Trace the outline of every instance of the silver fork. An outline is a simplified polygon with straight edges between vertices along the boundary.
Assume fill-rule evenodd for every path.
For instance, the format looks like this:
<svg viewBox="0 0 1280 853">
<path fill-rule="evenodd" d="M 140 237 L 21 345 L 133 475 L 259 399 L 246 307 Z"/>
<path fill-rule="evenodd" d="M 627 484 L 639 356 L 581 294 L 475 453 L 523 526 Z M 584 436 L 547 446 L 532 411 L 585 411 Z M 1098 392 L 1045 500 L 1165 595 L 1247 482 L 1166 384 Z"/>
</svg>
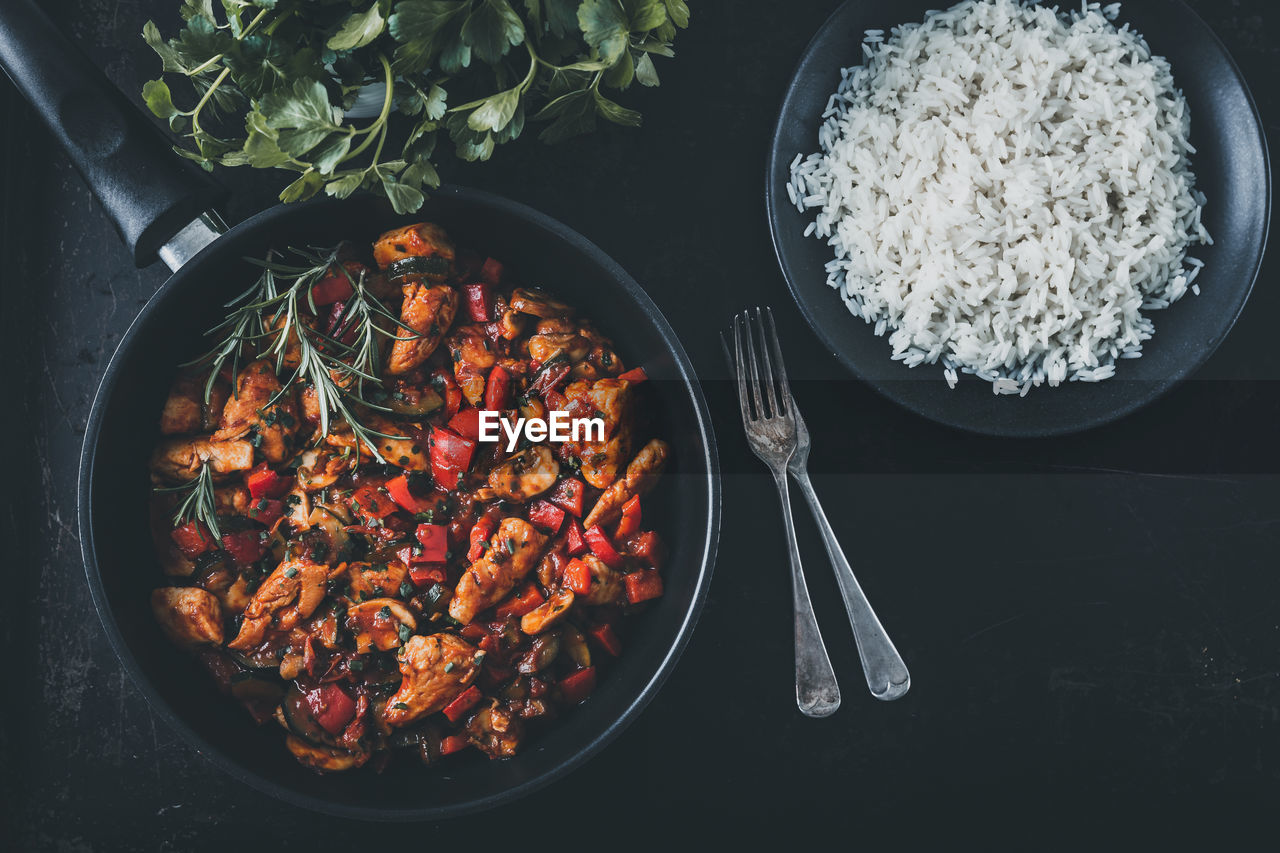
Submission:
<svg viewBox="0 0 1280 853">
<path fill-rule="evenodd" d="M 827 717 L 840 706 L 840 693 L 833 669 L 818 626 L 803 574 L 789 498 L 787 467 L 797 449 L 798 435 L 794 406 L 779 405 L 778 384 L 782 386 L 785 397 L 790 398 L 775 334 L 772 347 L 778 360 L 779 378 L 776 382 L 770 359 L 763 322 L 757 309 L 762 357 L 758 361 L 749 314 L 744 312 L 734 318 L 733 326 L 736 375 L 741 412 L 749 445 L 773 475 L 780 496 L 789 552 L 793 592 L 795 661 L 796 669 L 796 699 L 800 712 L 811 717 Z"/>
<path fill-rule="evenodd" d="M 809 478 L 807 465 L 810 448 L 810 436 L 803 418 L 791 394 L 771 310 L 766 307 L 770 337 L 776 360 L 782 406 L 795 417 L 798 438 L 796 449 L 788 464 L 788 470 L 798 483 L 816 521 L 833 568 L 847 615 L 851 625 L 870 692 L 877 700 L 890 701 L 903 697 L 910 689 L 910 677 L 908 669 L 871 606 L 838 542 Z"/>
<path fill-rule="evenodd" d="M 768 338 L 774 354 L 781 405 L 795 419 L 797 436 L 796 447 L 787 468 L 797 481 L 818 525 L 836 576 L 846 611 L 852 627 L 869 688 L 874 697 L 886 701 L 901 698 L 910 689 L 910 675 L 896 648 L 885 631 L 859 584 L 837 540 L 809 478 L 807 464 L 810 447 L 810 437 L 804 420 L 792 397 L 771 311 L 767 306 L 762 313 L 768 317 Z M 726 345 L 725 354 L 728 359 L 729 353 Z"/>
</svg>

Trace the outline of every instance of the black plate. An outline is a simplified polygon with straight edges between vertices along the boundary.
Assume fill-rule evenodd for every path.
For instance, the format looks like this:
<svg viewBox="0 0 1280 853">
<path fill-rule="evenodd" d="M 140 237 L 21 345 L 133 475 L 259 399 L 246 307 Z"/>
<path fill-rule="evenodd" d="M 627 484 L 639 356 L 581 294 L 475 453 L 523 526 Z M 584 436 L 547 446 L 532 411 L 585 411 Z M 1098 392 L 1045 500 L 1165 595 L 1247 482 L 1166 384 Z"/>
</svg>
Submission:
<svg viewBox="0 0 1280 853">
<path fill-rule="evenodd" d="M 673 465 L 653 504 L 653 522 L 671 551 L 664 569 L 665 595 L 631 624 L 624 655 L 604 676 L 592 697 L 528 741 L 520 756 L 493 762 L 472 750 L 430 768 L 402 759 L 381 774 L 363 771 L 320 777 L 293 761 L 275 724 L 257 727 L 233 700 L 218 693 L 201 667 L 163 638 L 149 610 L 148 595 L 165 581 L 151 549 L 147 518 L 149 449 L 158 438 L 157 419 L 175 367 L 209 347 L 202 334 L 224 311 L 222 305 L 258 275 L 243 257 L 261 257 L 270 246 L 331 245 L 342 239 L 370 241 L 382 230 L 411 220 L 395 215 L 384 200 L 367 197 L 273 208 L 237 226 L 172 276 L 144 308 L 125 335 L 104 376 L 87 425 L 79 481 L 80 536 L 88 580 L 97 610 L 115 651 L 154 710 L 215 764 L 253 787 L 301 806 L 333 814 L 384 820 L 434 819 L 491 807 L 531 791 L 584 762 L 618 734 L 654 696 L 690 638 L 709 585 L 719 529 L 718 455 L 704 399 L 686 355 L 664 317 L 627 273 L 582 236 L 531 208 L 482 192 L 444 186 L 414 218 L 437 220 L 459 244 L 499 257 L 523 280 L 542 284 L 571 301 L 613 338 L 625 363 L 646 366 L 657 429 L 673 446 Z"/>
<path fill-rule="evenodd" d="M 1261 264 L 1270 220 L 1271 179 L 1266 140 L 1251 94 L 1232 58 L 1211 30 L 1182 0 L 1129 0 L 1122 4 L 1119 23 L 1129 22 L 1146 37 L 1153 51 L 1170 60 L 1176 84 L 1184 90 L 1192 117 L 1193 170 L 1208 200 L 1203 219 L 1216 245 L 1191 249 L 1206 265 L 1198 280 L 1201 296 L 1188 295 L 1167 310 L 1148 312 L 1157 329 L 1139 359 L 1121 361 L 1115 378 L 1096 384 L 1072 382 L 1057 388 L 1034 388 L 1026 398 L 994 396 L 990 384 L 964 376 L 955 391 L 946 386 L 940 365 L 911 369 L 891 360 L 888 339 L 875 337 L 871 327 L 849 313 L 835 290 L 827 286 L 824 265 L 834 255 L 822 241 L 802 235 L 813 214 L 798 212 L 785 189 L 794 155 L 816 152 L 820 115 L 839 82 L 839 68 L 860 63 L 863 32 L 923 20 L 926 10 L 941 6 L 936 0 L 848 0 L 833 13 L 806 49 L 787 90 L 772 140 L 767 173 L 766 198 L 773 245 L 795 300 L 820 339 L 848 369 L 894 401 L 927 418 L 972 432 L 1005 436 L 1049 436 L 1079 431 L 1109 423 L 1155 400 L 1200 367 L 1224 340 L 1247 300 Z"/>
</svg>

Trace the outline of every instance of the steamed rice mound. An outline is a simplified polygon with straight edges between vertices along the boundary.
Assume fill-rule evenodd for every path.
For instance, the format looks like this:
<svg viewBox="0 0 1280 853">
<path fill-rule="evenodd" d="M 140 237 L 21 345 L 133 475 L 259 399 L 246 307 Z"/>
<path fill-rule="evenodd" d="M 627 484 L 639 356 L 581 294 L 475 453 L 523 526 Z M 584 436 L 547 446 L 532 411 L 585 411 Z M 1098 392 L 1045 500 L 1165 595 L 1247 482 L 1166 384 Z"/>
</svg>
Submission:
<svg viewBox="0 0 1280 853">
<path fill-rule="evenodd" d="M 1032 384 L 1103 380 L 1113 375 L 1117 359 L 1138 357 L 1154 326 L 1142 311 L 1167 307 L 1190 290 L 1201 263 L 1185 258 L 1189 244 L 1212 242 L 1201 222 L 1202 197 L 1188 164 L 1190 116 L 1165 59 L 1154 56 L 1140 34 L 1114 24 L 1120 7 L 1089 4 L 1069 14 L 1012 0 L 971 0 L 889 33 L 870 31 L 863 45 L 864 66 L 842 70 L 842 81 L 823 118 L 819 152 L 793 162 L 789 194 L 800 209 L 818 211 L 807 232 L 831 244 L 836 256 L 827 266 L 828 283 L 838 289 L 850 311 L 888 335 L 894 358 L 912 367 L 941 362 L 952 385 L 959 370 L 996 383 L 996 391 L 1026 391 Z"/>
</svg>

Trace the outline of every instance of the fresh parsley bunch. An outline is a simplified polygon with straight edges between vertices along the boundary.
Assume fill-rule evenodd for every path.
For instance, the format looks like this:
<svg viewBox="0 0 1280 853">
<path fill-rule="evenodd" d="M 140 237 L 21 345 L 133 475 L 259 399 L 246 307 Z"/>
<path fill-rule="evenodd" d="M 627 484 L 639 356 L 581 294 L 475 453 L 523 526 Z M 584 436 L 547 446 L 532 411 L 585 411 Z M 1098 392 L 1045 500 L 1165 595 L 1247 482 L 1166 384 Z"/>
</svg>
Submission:
<svg viewBox="0 0 1280 853">
<path fill-rule="evenodd" d="M 642 116 L 614 101 L 604 91 L 659 84 L 653 56 L 671 57 L 676 30 L 688 26 L 690 10 L 683 0 L 215 0 L 184 0 L 179 10 L 185 23 L 177 37 L 165 41 L 153 21 L 144 26 L 143 37 L 162 59 L 163 72 L 189 80 L 191 107 L 179 109 L 165 77 L 147 82 L 142 91 L 148 107 L 188 143 L 175 150 L 211 171 L 215 165 L 286 169 L 299 174 L 279 195 L 284 202 L 303 200 L 322 190 L 341 199 L 362 188 L 385 194 L 399 213 L 415 211 L 439 180 L 432 158 L 439 132 L 447 133 L 462 160 L 488 160 L 497 145 L 518 138 L 528 120 L 542 123 L 539 139 L 554 142 L 595 129 L 597 117 L 621 125 L 638 126 Z M 346 118 L 361 89 L 382 85 L 381 112 L 367 120 Z"/>
</svg>

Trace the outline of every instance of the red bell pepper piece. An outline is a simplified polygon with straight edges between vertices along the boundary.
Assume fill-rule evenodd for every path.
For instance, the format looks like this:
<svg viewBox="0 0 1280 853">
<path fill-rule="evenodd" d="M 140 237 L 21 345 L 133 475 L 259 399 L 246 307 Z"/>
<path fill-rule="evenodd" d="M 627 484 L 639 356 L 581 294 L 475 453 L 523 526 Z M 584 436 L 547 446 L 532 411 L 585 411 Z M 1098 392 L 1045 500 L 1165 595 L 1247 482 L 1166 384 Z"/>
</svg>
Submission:
<svg viewBox="0 0 1280 853">
<path fill-rule="evenodd" d="M 452 418 L 460 410 L 463 399 L 463 395 L 455 380 L 451 370 L 442 368 L 433 372 L 432 377 L 444 389 L 442 395 L 445 402 L 445 412 L 447 417 Z"/>
<path fill-rule="evenodd" d="M 547 497 L 549 501 L 577 518 L 582 517 L 585 492 L 585 484 L 580 480 L 569 477 L 559 481 Z"/>
<path fill-rule="evenodd" d="M 484 408 L 493 411 L 500 411 L 510 407 L 511 377 L 509 372 L 500 365 L 496 365 L 491 370 L 487 378 L 484 396 Z"/>
<path fill-rule="evenodd" d="M 566 514 L 564 510 L 546 500 L 539 499 L 531 504 L 528 513 L 528 520 L 534 526 L 548 533 L 554 533 L 558 531 L 563 523 Z"/>
<path fill-rule="evenodd" d="M 348 299 L 355 292 L 351 284 L 351 279 L 358 278 L 362 267 L 357 264 L 344 264 L 344 269 L 332 265 L 325 275 L 313 284 L 310 289 L 311 301 L 317 306 L 323 306 Z"/>
<path fill-rule="evenodd" d="M 479 622 L 471 622 L 459 630 L 462 636 L 474 641 L 481 639 L 486 636 L 487 630 L 485 626 Z"/>
<path fill-rule="evenodd" d="M 409 572 L 411 580 L 417 587 L 427 587 L 436 583 L 444 583 L 446 579 L 446 574 L 443 563 L 426 565 L 411 565 Z"/>
<path fill-rule="evenodd" d="M 495 523 L 487 517 L 481 517 L 472 528 L 469 535 L 469 549 L 467 555 L 468 561 L 475 562 L 484 554 L 485 544 L 495 531 L 496 527 Z"/>
<path fill-rule="evenodd" d="M 589 629 L 589 636 L 595 640 L 607 653 L 614 657 L 620 657 L 622 649 L 621 643 L 611 624 L 605 623 Z"/>
<path fill-rule="evenodd" d="M 463 289 L 465 302 L 468 314 L 471 320 L 478 323 L 487 323 L 494 319 L 494 300 L 492 286 L 487 282 L 478 282 L 464 285 Z"/>
<path fill-rule="evenodd" d="M 328 336 L 349 345 L 354 343 L 359 330 L 355 316 L 347 316 L 347 303 L 340 301 L 331 304 L 325 329 Z"/>
<path fill-rule="evenodd" d="M 594 666 L 575 671 L 561 679 L 559 685 L 561 697 L 565 704 L 575 705 L 586 699 L 596 687 L 596 675 Z"/>
<path fill-rule="evenodd" d="M 580 556 L 588 552 L 589 548 L 585 538 L 585 534 L 580 522 L 575 518 L 570 518 L 566 536 L 566 541 L 568 554 L 573 557 Z"/>
<path fill-rule="evenodd" d="M 565 568 L 563 578 L 565 586 L 578 596 L 585 596 L 590 593 L 592 574 L 589 566 L 581 560 L 573 558 Z"/>
<path fill-rule="evenodd" d="M 482 693 L 475 685 L 470 686 L 451 702 L 443 708 L 443 712 L 450 722 L 457 723 L 473 707 L 482 699 Z"/>
<path fill-rule="evenodd" d="M 633 604 L 659 597 L 663 594 L 663 584 L 661 576 L 656 570 L 646 569 L 627 574 L 624 578 L 628 601 Z"/>
<path fill-rule="evenodd" d="M 247 514 L 249 518 L 271 528 L 284 515 L 284 503 L 280 500 L 263 498 L 251 504 Z"/>
<path fill-rule="evenodd" d="M 558 362 L 543 365 L 536 375 L 530 386 L 531 391 L 543 396 L 545 401 L 548 394 L 555 391 L 568 376 L 572 368 L 568 361 L 556 361 Z"/>
<path fill-rule="evenodd" d="M 421 562 L 443 562 L 447 560 L 448 548 L 448 533 L 446 525 L 428 524 L 419 524 L 415 534 L 422 547 L 421 552 L 416 559 Z"/>
<path fill-rule="evenodd" d="M 383 483 L 379 480 L 366 480 L 358 485 L 353 491 L 348 500 L 351 509 L 366 519 L 381 519 L 396 511 L 398 507 L 391 497 L 382 490 Z"/>
<path fill-rule="evenodd" d="M 282 477 L 272 470 L 266 462 L 262 462 L 246 474 L 246 485 L 250 492 L 251 497 L 255 500 L 265 497 L 272 498 L 279 498 L 290 490 L 292 483 L 291 479 Z"/>
<path fill-rule="evenodd" d="M 606 533 L 597 526 L 593 526 L 585 530 L 585 539 L 591 551 L 608 567 L 614 569 L 621 569 L 625 562 Z"/>
<path fill-rule="evenodd" d="M 335 683 L 329 683 L 305 693 L 305 699 L 311 714 L 315 721 L 331 735 L 338 735 L 356 714 L 356 704 L 344 690 Z"/>
<path fill-rule="evenodd" d="M 479 441 L 481 409 L 469 408 L 460 411 L 449 420 L 447 428 L 468 439 L 474 441 Z"/>
<path fill-rule="evenodd" d="M 618 375 L 618 379 L 627 381 L 634 384 L 638 384 L 647 380 L 647 375 L 643 367 L 638 367 Z"/>
<path fill-rule="evenodd" d="M 641 508 L 639 495 L 635 495 L 623 504 L 621 517 L 616 527 L 615 534 L 615 539 L 623 539 L 639 531 L 641 523 Z"/>
<path fill-rule="evenodd" d="M 389 497 L 401 508 L 411 513 L 418 513 L 433 510 L 437 504 L 434 498 L 422 498 L 414 495 L 410 488 L 407 475 L 402 474 L 391 479 L 385 484 Z"/>
<path fill-rule="evenodd" d="M 444 756 L 459 752 L 469 746 L 469 740 L 467 734 L 455 734 L 444 737 L 441 741 L 440 748 L 440 755 Z"/>
<path fill-rule="evenodd" d="M 656 568 L 661 568 L 663 559 L 663 551 L 660 537 L 656 531 L 645 531 L 633 535 L 626 541 L 626 549 L 629 554 L 651 567 Z"/>
<path fill-rule="evenodd" d="M 496 607 L 495 614 L 500 619 L 505 619 L 513 617 L 519 617 L 531 611 L 544 602 L 545 598 L 535 584 L 529 583 L 518 593 Z"/>
<path fill-rule="evenodd" d="M 481 267 L 480 274 L 481 279 L 490 284 L 495 285 L 501 284 L 504 274 L 504 267 L 502 263 L 492 258 L 487 258 Z"/>
<path fill-rule="evenodd" d="M 242 569 L 250 566 L 262 557 L 266 550 L 267 535 L 265 531 L 255 529 L 224 533 L 221 540 L 223 549 L 237 566 Z"/>
<path fill-rule="evenodd" d="M 190 520 L 172 530 L 170 536 L 179 550 L 187 559 L 192 560 L 214 548 L 215 544 L 212 536 L 204 525 L 197 520 Z"/>
<path fill-rule="evenodd" d="M 542 395 L 544 402 L 550 411 L 565 411 L 568 404 L 567 400 L 563 395 L 556 391 L 549 391 Z"/>
<path fill-rule="evenodd" d="M 450 491 L 456 489 L 460 478 L 469 468 L 476 446 L 476 442 L 439 427 L 433 427 L 431 431 L 430 459 L 433 473 L 437 484 L 440 488 Z"/>
</svg>

